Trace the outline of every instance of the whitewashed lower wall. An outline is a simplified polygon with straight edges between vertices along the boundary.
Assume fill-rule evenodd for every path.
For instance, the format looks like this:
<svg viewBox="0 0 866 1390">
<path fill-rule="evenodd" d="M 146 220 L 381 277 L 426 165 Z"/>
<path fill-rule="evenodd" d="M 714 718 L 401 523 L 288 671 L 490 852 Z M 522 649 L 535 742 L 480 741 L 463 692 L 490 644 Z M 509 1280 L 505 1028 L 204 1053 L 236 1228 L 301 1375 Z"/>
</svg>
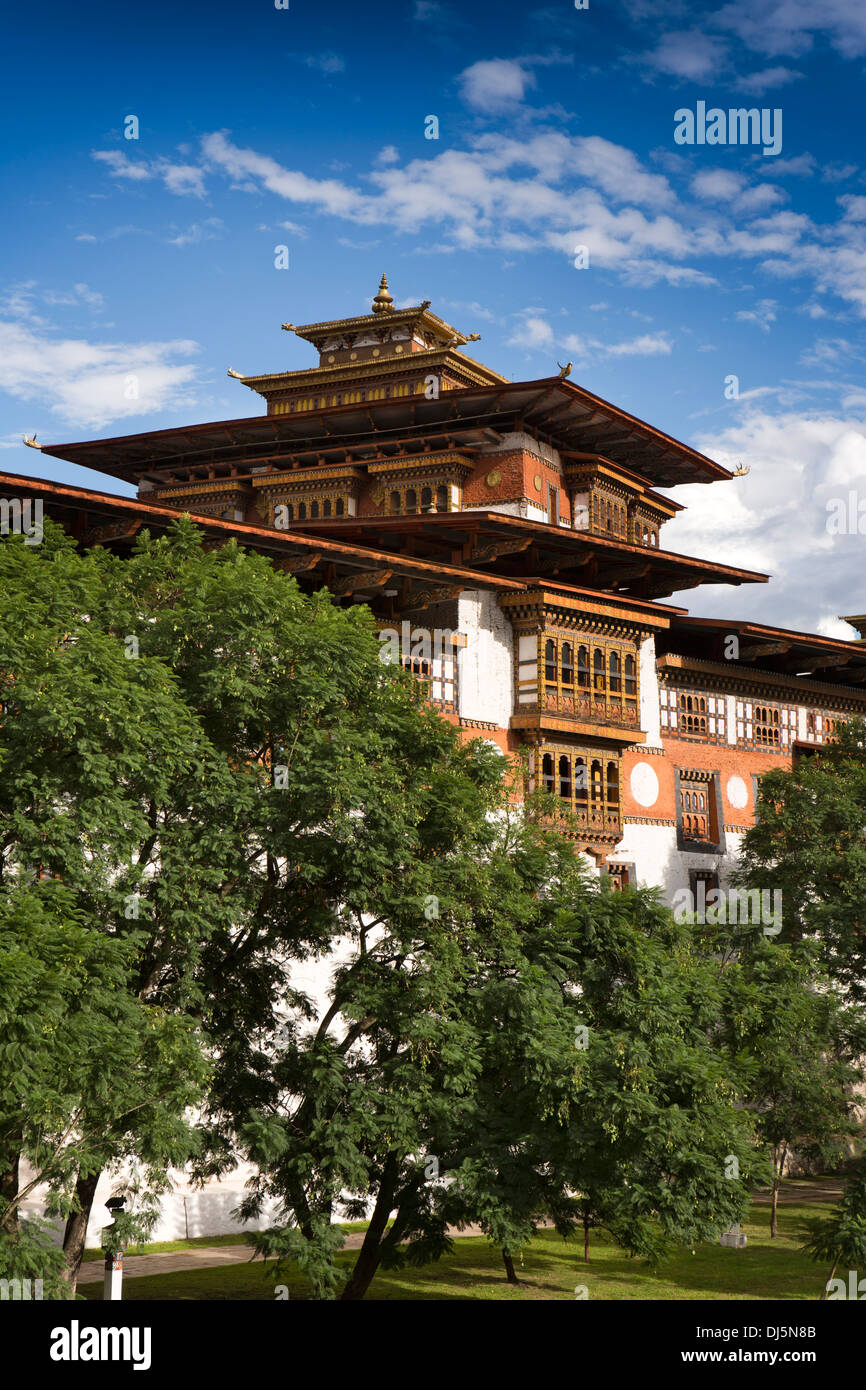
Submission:
<svg viewBox="0 0 866 1390">
<path fill-rule="evenodd" d="M 674 893 L 690 887 L 689 870 L 708 870 L 718 872 L 720 888 L 726 887 L 743 838 L 743 832 L 726 830 L 727 854 L 723 857 L 710 853 L 683 852 L 677 849 L 676 827 L 626 822 L 622 839 L 611 856 L 611 860 L 634 863 L 639 884 L 661 888 L 666 901 L 672 905 Z"/>
<path fill-rule="evenodd" d="M 461 633 L 466 635 L 467 645 L 461 650 L 458 682 L 459 702 L 459 715 L 464 718 L 492 723 L 500 727 L 507 727 L 513 711 L 513 677 L 514 639 L 511 625 L 498 603 L 494 592 L 485 590 L 465 590 L 458 599 L 458 626 Z"/>
</svg>

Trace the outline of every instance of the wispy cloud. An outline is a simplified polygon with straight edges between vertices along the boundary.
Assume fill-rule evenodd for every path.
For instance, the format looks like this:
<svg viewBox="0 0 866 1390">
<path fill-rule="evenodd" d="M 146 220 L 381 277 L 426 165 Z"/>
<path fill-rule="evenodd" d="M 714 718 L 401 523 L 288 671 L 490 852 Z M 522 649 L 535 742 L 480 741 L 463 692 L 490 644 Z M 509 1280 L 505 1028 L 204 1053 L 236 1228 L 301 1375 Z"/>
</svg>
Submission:
<svg viewBox="0 0 866 1390">
<path fill-rule="evenodd" d="M 196 405 L 198 369 L 187 360 L 198 352 L 198 345 L 190 339 L 140 343 L 92 342 L 86 339 L 53 336 L 41 326 L 0 319 L 0 388 L 20 401 L 50 403 L 49 412 L 72 427 L 99 429 L 116 420 L 174 409 L 190 408 Z"/>
</svg>

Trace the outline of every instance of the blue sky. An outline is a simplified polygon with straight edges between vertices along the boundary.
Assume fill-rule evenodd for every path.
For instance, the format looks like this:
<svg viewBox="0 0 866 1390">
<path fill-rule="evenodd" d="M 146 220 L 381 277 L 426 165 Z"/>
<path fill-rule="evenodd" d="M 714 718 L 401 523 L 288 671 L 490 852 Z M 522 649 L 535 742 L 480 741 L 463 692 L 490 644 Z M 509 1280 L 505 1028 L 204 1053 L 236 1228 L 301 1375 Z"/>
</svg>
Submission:
<svg viewBox="0 0 866 1390">
<path fill-rule="evenodd" d="M 45 6 L 9 17 L 3 98 L 6 153 L 0 296 L 0 463 L 5 469 L 118 490 L 119 485 L 23 448 L 24 431 L 48 443 L 259 413 L 259 400 L 225 375 L 228 365 L 246 374 L 314 365 L 313 351 L 279 326 L 365 311 L 384 268 L 398 304 L 432 299 L 432 308 L 464 331 L 483 334 L 473 353 L 513 379 L 548 375 L 571 359 L 574 380 L 749 475 L 731 483 L 674 490 L 689 510 L 664 530 L 666 546 L 774 573 L 771 589 L 709 589 L 683 598 L 691 609 L 853 636 L 835 615 L 866 608 L 857 507 L 866 494 L 866 393 L 863 322 L 866 311 L 866 160 L 862 132 L 866 12 L 861 0 L 739 0 L 717 7 L 624 0 L 460 7 L 435 0 L 364 6 L 292 0 L 286 11 L 260 1 L 245 5 Z M 676 144 L 674 112 L 705 107 L 781 110 L 782 152 L 765 156 L 761 144 Z M 853 492 L 851 534 L 827 533 L 828 504 Z M 138 140 L 123 137 L 126 117 L 138 118 Z M 275 268 L 276 247 L 288 247 L 289 269 Z M 439 139 L 425 139 L 427 117 L 437 116 Z"/>
</svg>

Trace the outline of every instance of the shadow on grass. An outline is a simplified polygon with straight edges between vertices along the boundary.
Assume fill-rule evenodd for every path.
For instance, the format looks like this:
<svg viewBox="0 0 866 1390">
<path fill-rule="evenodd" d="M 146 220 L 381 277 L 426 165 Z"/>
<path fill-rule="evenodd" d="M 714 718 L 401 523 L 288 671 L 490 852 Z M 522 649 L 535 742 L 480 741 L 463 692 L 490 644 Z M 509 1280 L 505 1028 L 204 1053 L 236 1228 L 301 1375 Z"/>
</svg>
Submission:
<svg viewBox="0 0 866 1390">
<path fill-rule="evenodd" d="M 754 1206 L 744 1227 L 749 1241 L 745 1250 L 730 1250 L 714 1244 L 698 1245 L 693 1252 L 681 1249 L 654 1274 L 642 1261 L 629 1258 L 601 1232 L 594 1235 L 590 1264 L 583 1263 L 582 1240 L 564 1241 L 551 1231 L 541 1231 L 518 1263 L 519 1286 L 507 1284 L 499 1250 L 481 1237 L 458 1238 L 453 1251 L 431 1265 L 379 1272 L 365 1301 L 544 1301 L 574 1299 L 577 1285 L 585 1285 L 591 1301 L 754 1300 L 816 1300 L 820 1295 L 825 1273 L 797 1249 L 804 1232 L 803 1220 L 819 1214 L 820 1203 L 793 1203 L 780 1212 L 781 1233 L 774 1241 L 769 1238 L 769 1209 Z M 254 1262 L 128 1278 L 123 1285 L 125 1301 L 274 1301 L 278 1285 L 286 1286 L 290 1301 L 311 1301 L 310 1285 L 294 1265 L 278 1272 L 273 1262 Z M 337 1259 L 348 1275 L 357 1253 L 344 1250 Z M 101 1298 L 101 1286 L 91 1284 L 80 1291 L 89 1302 Z"/>
</svg>

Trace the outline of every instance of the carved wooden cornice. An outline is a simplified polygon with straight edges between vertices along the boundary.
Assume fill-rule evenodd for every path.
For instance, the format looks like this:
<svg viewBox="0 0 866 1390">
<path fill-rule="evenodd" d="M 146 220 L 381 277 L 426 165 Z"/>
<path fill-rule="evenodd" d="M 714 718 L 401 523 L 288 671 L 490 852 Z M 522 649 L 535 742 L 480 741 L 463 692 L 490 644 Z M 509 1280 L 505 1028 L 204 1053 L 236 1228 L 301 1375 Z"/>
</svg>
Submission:
<svg viewBox="0 0 866 1390">
<path fill-rule="evenodd" d="M 351 575 L 337 581 L 329 586 L 332 593 L 337 597 L 345 596 L 360 590 L 380 588 L 386 584 L 393 574 L 393 569 L 383 569 L 366 571 Z"/>
</svg>

